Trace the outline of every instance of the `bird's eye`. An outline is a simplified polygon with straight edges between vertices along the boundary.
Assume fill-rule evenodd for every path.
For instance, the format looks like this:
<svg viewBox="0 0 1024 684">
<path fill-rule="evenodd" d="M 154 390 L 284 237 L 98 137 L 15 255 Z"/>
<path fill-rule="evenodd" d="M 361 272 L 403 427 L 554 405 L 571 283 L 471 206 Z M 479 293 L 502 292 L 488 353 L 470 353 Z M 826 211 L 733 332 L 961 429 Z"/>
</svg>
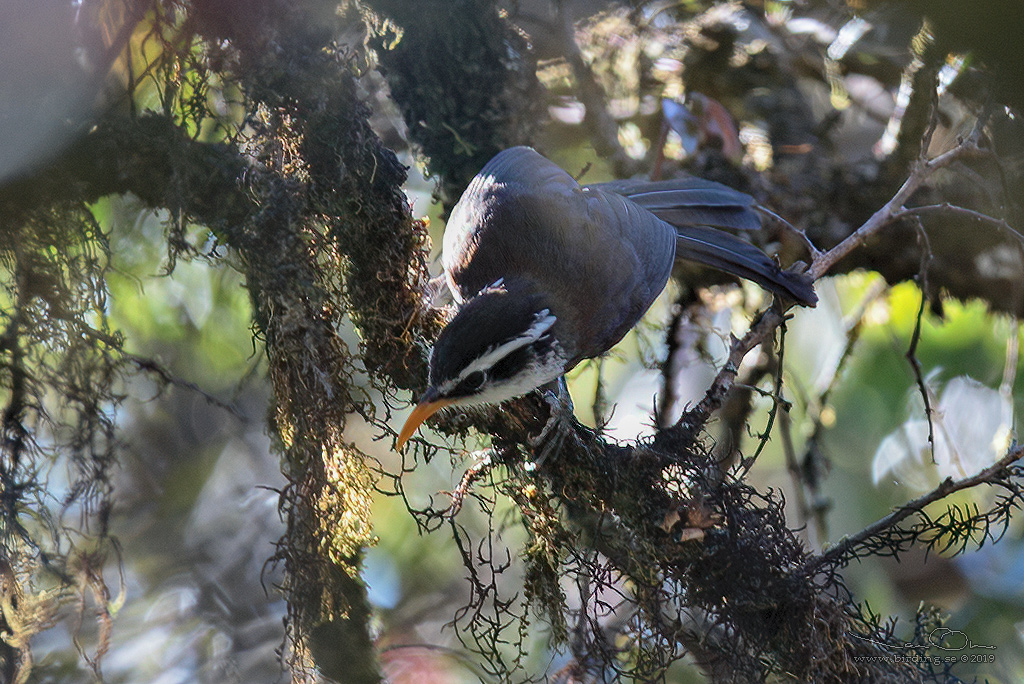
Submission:
<svg viewBox="0 0 1024 684">
<path fill-rule="evenodd" d="M 468 392 L 474 392 L 482 387 L 486 378 L 485 372 L 477 370 L 467 375 L 460 384 L 460 388 Z"/>
</svg>

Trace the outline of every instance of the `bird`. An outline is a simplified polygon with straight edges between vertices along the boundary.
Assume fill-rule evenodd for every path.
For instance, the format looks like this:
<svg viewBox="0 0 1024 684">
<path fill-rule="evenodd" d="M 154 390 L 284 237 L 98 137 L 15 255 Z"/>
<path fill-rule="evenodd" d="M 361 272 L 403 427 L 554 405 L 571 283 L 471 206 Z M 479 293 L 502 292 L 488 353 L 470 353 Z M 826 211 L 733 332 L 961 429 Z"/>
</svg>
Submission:
<svg viewBox="0 0 1024 684">
<path fill-rule="evenodd" d="M 813 307 L 817 299 L 809 276 L 784 270 L 754 245 L 719 229 L 748 230 L 761 226 L 753 197 L 715 182 L 693 177 L 662 181 L 617 181 L 581 186 L 571 175 L 530 147 L 519 146 L 500 151 L 474 177 L 451 212 L 443 237 L 442 264 L 444 279 L 458 309 L 433 343 L 428 363 L 428 385 L 398 435 L 396 449 L 400 451 L 425 420 L 443 407 L 495 404 L 518 397 L 557 380 L 583 360 L 603 355 L 638 322 L 668 282 L 676 257 L 692 260 L 754 281 L 784 299 Z"/>
</svg>

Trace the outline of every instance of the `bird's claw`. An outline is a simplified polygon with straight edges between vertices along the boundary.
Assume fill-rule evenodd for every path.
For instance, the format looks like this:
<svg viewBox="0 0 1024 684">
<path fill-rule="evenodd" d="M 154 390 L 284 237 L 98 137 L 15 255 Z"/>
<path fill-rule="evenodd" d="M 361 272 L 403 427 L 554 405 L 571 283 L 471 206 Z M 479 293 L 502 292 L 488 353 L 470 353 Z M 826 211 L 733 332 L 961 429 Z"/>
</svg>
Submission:
<svg viewBox="0 0 1024 684">
<path fill-rule="evenodd" d="M 540 433 L 529 439 L 529 444 L 533 448 L 535 456 L 532 464 L 534 468 L 541 466 L 550 455 L 559 452 L 567 437 L 575 437 L 575 420 L 573 410 L 573 404 L 563 377 L 559 380 L 546 386 L 542 390 L 542 396 L 550 409 L 549 416 Z"/>
</svg>

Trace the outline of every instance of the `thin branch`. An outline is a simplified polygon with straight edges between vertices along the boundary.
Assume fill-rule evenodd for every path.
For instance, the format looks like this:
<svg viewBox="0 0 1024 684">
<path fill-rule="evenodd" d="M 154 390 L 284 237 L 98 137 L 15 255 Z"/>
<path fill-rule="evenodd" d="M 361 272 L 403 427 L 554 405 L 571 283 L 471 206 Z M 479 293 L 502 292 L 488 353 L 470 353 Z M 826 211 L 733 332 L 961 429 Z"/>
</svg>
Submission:
<svg viewBox="0 0 1024 684">
<path fill-rule="evenodd" d="M 197 384 L 179 377 L 155 360 L 122 351 L 123 357 L 132 363 L 140 370 L 157 376 L 164 385 L 171 385 L 197 393 L 209 404 L 226 411 L 244 424 L 249 424 L 249 418 L 236 406 L 220 399 L 203 389 Z"/>
<path fill-rule="evenodd" d="M 798 228 L 780 215 L 760 205 L 755 205 L 754 208 L 762 214 L 776 221 L 781 225 L 789 232 L 796 236 L 807 249 L 811 257 L 812 261 L 817 259 L 823 254 L 812 242 L 803 229 Z"/>
<path fill-rule="evenodd" d="M 655 422 L 659 427 L 668 427 L 673 416 L 684 401 L 681 396 L 681 373 L 691 364 L 694 347 L 698 344 L 699 327 L 691 324 L 696 302 L 692 291 L 687 290 L 676 300 L 672 317 L 665 334 L 666 356 L 661 369 L 661 390 L 656 407 Z"/>
<path fill-rule="evenodd" d="M 854 232 L 837 245 L 814 260 L 810 269 L 810 276 L 816 280 L 824 275 L 839 261 L 865 242 L 869 238 L 894 221 L 904 210 L 903 206 L 935 171 L 947 167 L 962 158 L 978 152 L 978 141 L 981 132 L 982 120 L 980 119 L 972 133 L 953 148 L 931 159 L 920 158 L 913 166 L 908 178 L 889 201 Z M 924 151 L 928 146 L 926 140 L 922 147 Z"/>
<path fill-rule="evenodd" d="M 81 331 L 92 340 L 103 344 L 120 355 L 140 370 L 157 376 L 161 383 L 177 387 L 197 393 L 209 404 L 226 411 L 244 424 L 249 424 L 249 419 L 236 405 L 224 401 L 216 397 L 202 388 L 197 384 L 179 377 L 170 370 L 154 359 L 134 354 L 124 350 L 120 341 L 113 336 L 99 330 L 86 326 Z"/>
<path fill-rule="evenodd" d="M 920 158 L 914 165 L 908 178 L 889 201 L 848 237 L 827 252 L 816 255 L 809 270 L 809 276 L 815 280 L 821 278 L 839 261 L 865 242 L 869 238 L 891 223 L 898 214 L 904 210 L 904 204 L 935 171 L 949 166 L 963 157 L 976 153 L 979 149 L 977 142 L 981 133 L 982 122 L 980 118 L 972 133 L 953 148 L 931 159 Z M 754 325 L 742 339 L 733 339 L 728 359 L 702 400 L 692 409 L 685 413 L 677 425 L 694 427 L 703 424 L 714 410 L 720 407 L 728 390 L 734 382 L 739 366 L 747 352 L 768 339 L 783 319 L 780 313 L 769 309 Z M 922 142 L 922 150 L 927 149 L 928 139 Z M 932 128 L 926 133 L 930 137 Z"/>
<path fill-rule="evenodd" d="M 773 401 L 768 414 L 767 426 L 753 455 L 744 460 L 742 468 L 744 475 L 748 472 L 764 449 L 770 439 L 772 430 L 780 407 L 787 413 L 790 405 L 782 397 L 783 376 L 786 326 L 783 320 L 781 326 L 778 356 L 775 364 L 776 374 L 773 391 L 770 395 Z"/>
<path fill-rule="evenodd" d="M 921 365 L 916 355 L 921 335 L 923 317 L 926 304 L 928 300 L 928 286 L 927 271 L 931 258 L 930 244 L 927 236 L 919 219 L 915 218 L 917 224 L 918 234 L 922 247 L 922 251 L 918 277 L 921 294 L 920 306 L 915 320 L 915 324 L 910 343 L 905 355 L 914 372 L 915 380 L 923 401 L 928 428 L 928 441 L 930 449 L 932 463 L 935 463 L 935 454 L 934 421 L 932 404 L 929 390 L 925 382 Z"/>
<path fill-rule="evenodd" d="M 609 404 L 603 378 L 604 362 L 606 357 L 602 356 L 596 359 L 596 379 L 592 409 L 595 427 L 599 432 L 603 431 L 610 421 L 610 417 L 608 413 Z"/>
<path fill-rule="evenodd" d="M 887 291 L 888 285 L 884 279 L 880 278 L 873 283 L 852 312 L 846 318 L 843 325 L 846 342 L 827 385 L 820 393 L 816 399 L 807 396 L 807 413 L 811 415 L 813 428 L 804 446 L 804 456 L 799 464 L 801 479 L 810 497 L 809 510 L 813 516 L 818 540 L 827 538 L 827 522 L 825 515 L 827 507 L 820 503 L 824 500 L 820 488 L 818 470 L 826 458 L 821 452 L 822 436 L 826 429 L 825 417 L 832 394 L 839 385 L 839 381 L 846 366 L 851 357 L 863 330 L 865 316 L 870 305 Z"/>
<path fill-rule="evenodd" d="M 1004 219 L 999 219 L 977 211 L 945 202 L 944 203 L 906 208 L 893 215 L 892 220 L 898 220 L 906 217 L 937 213 L 951 214 L 973 219 L 990 224 L 1004 231 L 1019 241 L 1024 245 L 1024 235 L 1015 229 Z"/>
<path fill-rule="evenodd" d="M 771 339 L 775 330 L 785 319 L 781 311 L 774 308 L 765 311 L 752 325 L 746 334 L 741 338 L 732 337 L 729 354 L 725 363 L 716 376 L 711 385 L 699 403 L 683 415 L 674 427 L 692 429 L 704 425 L 711 414 L 721 406 L 734 382 L 740 365 L 747 353 L 757 346 Z"/>
<path fill-rule="evenodd" d="M 803 473 L 795 449 L 792 432 L 792 422 L 789 411 L 783 410 L 779 417 L 779 429 L 785 460 L 786 469 L 789 474 L 792 483 L 798 518 L 798 528 L 804 528 L 807 535 L 809 545 L 813 548 L 817 548 L 819 541 L 816 532 L 820 531 L 817 527 L 808 525 L 812 514 L 808 499 Z"/>
<path fill-rule="evenodd" d="M 844 539 L 809 562 L 808 567 L 812 572 L 824 565 L 838 563 L 855 548 L 870 538 L 897 525 L 910 516 L 921 512 L 925 507 L 942 499 L 953 493 L 974 487 L 980 484 L 996 484 L 1007 477 L 1007 469 L 1024 456 L 1024 446 L 1016 445 L 1000 460 L 972 476 L 955 481 L 949 476 L 932 491 L 907 503 L 859 532 Z"/>
<path fill-rule="evenodd" d="M 738 377 L 721 408 L 718 417 L 721 422 L 721 427 L 712 451 L 715 462 L 719 464 L 719 469 L 724 472 L 734 465 L 739 455 L 739 448 L 747 429 L 749 419 L 754 407 L 752 396 L 754 394 L 775 400 L 774 393 L 757 386 L 766 375 L 773 374 L 777 364 L 775 358 L 765 353 L 758 362 L 750 366 L 743 375 Z"/>
</svg>

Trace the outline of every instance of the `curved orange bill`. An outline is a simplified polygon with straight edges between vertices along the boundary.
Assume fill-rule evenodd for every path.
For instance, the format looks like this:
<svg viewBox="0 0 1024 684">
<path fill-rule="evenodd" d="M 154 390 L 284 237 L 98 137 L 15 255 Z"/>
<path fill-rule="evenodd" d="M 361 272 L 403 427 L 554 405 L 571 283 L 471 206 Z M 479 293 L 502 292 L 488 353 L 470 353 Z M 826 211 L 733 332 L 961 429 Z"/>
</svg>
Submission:
<svg viewBox="0 0 1024 684">
<path fill-rule="evenodd" d="M 406 443 L 426 419 L 442 408 L 450 405 L 454 402 L 450 399 L 440 398 L 441 399 L 422 401 L 418 404 L 407 419 L 398 437 L 396 445 L 396 451 L 402 451 Z"/>
</svg>

